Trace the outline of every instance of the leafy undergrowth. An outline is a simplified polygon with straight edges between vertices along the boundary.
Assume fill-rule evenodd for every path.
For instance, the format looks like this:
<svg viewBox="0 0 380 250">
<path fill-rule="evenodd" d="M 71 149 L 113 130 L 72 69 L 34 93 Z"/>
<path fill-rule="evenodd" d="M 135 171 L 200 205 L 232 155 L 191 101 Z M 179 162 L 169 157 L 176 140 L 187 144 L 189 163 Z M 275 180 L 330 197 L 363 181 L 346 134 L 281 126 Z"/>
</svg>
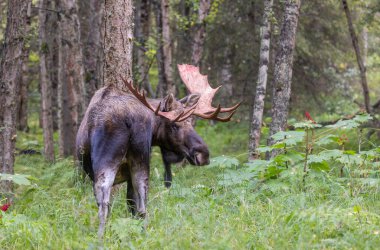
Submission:
<svg viewBox="0 0 380 250">
<path fill-rule="evenodd" d="M 31 176 L 29 185 L 17 186 L 15 200 L 7 212 L 1 212 L 0 245 L 2 249 L 97 249 L 101 247 L 109 249 L 299 249 L 376 249 L 380 244 L 380 191 L 377 173 L 378 152 L 376 147 L 365 149 L 372 154 L 358 156 L 358 152 L 346 152 L 347 148 L 341 149 L 342 138 L 329 138 L 338 145 L 335 158 L 323 158 L 323 167 L 313 167 L 312 162 L 307 164 L 307 172 L 304 171 L 305 146 L 302 140 L 290 143 L 289 136 L 279 140 L 275 148 L 284 149 L 284 139 L 288 145 L 281 161 L 253 164 L 244 164 L 246 155 L 241 155 L 246 146 L 242 134 L 243 128 L 224 137 L 218 133 L 226 133 L 225 128 L 201 127 L 201 133 L 209 145 L 214 156 L 221 154 L 227 147 L 230 139 L 236 149 L 228 153 L 239 157 L 217 156 L 208 167 L 173 167 L 174 181 L 171 189 L 164 188 L 162 177 L 163 168 L 157 152 L 153 153 L 148 209 L 148 218 L 144 221 L 133 219 L 126 207 L 126 186 L 122 184 L 114 194 L 111 212 L 103 244 L 97 240 L 97 209 L 89 179 L 83 180 L 73 161 L 68 159 L 62 160 L 53 165 L 47 165 L 40 156 L 18 156 L 16 172 Z M 339 157 L 346 158 L 354 155 L 366 160 L 359 168 L 355 163 L 336 161 Z M 334 148 L 323 148 L 308 155 L 317 155 Z M 300 156 L 289 154 L 290 150 L 298 150 Z M 356 174 L 355 169 L 364 170 Z"/>
</svg>

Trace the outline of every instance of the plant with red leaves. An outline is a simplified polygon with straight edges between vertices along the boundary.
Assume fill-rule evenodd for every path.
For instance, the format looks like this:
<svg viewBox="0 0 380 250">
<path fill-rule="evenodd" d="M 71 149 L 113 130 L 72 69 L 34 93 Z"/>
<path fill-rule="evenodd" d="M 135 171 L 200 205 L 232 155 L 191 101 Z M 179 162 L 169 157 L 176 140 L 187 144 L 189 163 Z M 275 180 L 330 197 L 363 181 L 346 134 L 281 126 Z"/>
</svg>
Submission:
<svg viewBox="0 0 380 250">
<path fill-rule="evenodd" d="M 5 211 L 3 212 L 7 211 L 11 204 L 9 203 L 7 203 L 5 204 L 1 206 L 0 205 L 0 210 Z"/>
<path fill-rule="evenodd" d="M 310 121 L 315 124 L 316 123 L 311 116 L 309 112 L 305 111 L 305 115 L 306 119 Z"/>
</svg>

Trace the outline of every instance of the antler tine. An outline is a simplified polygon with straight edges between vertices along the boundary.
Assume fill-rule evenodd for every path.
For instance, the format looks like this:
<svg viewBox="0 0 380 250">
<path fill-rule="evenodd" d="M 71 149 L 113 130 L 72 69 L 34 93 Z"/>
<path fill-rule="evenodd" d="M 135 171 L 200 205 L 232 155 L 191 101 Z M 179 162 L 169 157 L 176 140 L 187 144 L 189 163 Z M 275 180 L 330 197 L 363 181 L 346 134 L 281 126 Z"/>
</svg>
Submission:
<svg viewBox="0 0 380 250">
<path fill-rule="evenodd" d="M 221 121 L 229 121 L 232 116 L 239 106 L 240 106 L 241 102 L 231 107 L 227 108 L 221 108 L 219 104 L 217 108 L 212 106 L 212 101 L 217 91 L 222 87 L 219 86 L 215 89 L 211 87 L 209 83 L 206 75 L 202 75 L 199 71 L 198 67 L 190 65 L 178 65 L 180 76 L 190 93 L 195 94 L 200 94 L 199 104 L 193 114 L 202 118 L 207 119 L 211 119 Z M 226 113 L 228 112 L 233 112 L 225 118 L 218 117 L 218 113 Z"/>
<path fill-rule="evenodd" d="M 146 100 L 145 92 L 143 90 L 142 93 L 135 87 L 134 88 L 133 83 L 132 81 L 128 81 L 126 80 L 121 76 L 122 79 L 124 83 L 136 98 L 141 101 L 144 105 L 154 112 L 156 113 L 159 109 L 160 107 L 156 108 L 158 109 L 156 111 L 151 104 Z"/>
<path fill-rule="evenodd" d="M 178 113 L 179 110 L 175 110 L 166 112 L 160 111 L 161 105 L 161 101 L 158 105 L 156 109 L 147 101 L 144 90 L 140 92 L 135 86 L 134 88 L 132 81 L 128 81 L 126 80 L 121 76 L 120 76 L 122 80 L 127 87 L 136 98 L 145 106 L 151 110 L 157 115 L 165 118 L 170 120 L 171 121 L 175 122 L 182 121 L 186 119 L 194 112 L 196 108 L 198 103 L 196 103 L 192 106 L 183 110 Z"/>
<path fill-rule="evenodd" d="M 222 108 L 220 112 L 222 113 L 236 111 L 239 106 L 241 105 L 242 101 L 240 101 L 240 102 L 233 106 L 234 107 L 226 108 Z"/>
<path fill-rule="evenodd" d="M 188 111 L 184 112 L 182 116 L 178 121 L 179 122 L 181 122 L 185 120 L 193 114 L 195 110 L 195 106 L 193 109 L 189 109 Z"/>
<path fill-rule="evenodd" d="M 230 120 L 235 112 L 237 111 L 235 109 L 234 111 L 230 113 L 227 117 L 224 118 L 218 117 L 215 118 L 213 119 L 221 122 L 226 122 L 230 121 Z"/>
<path fill-rule="evenodd" d="M 206 115 L 208 114 L 202 113 L 194 112 L 194 115 L 196 115 L 202 118 L 207 119 L 213 119 L 217 117 L 217 116 L 220 112 L 221 108 L 220 103 L 216 109 L 214 109 L 216 110 L 211 112 L 213 113 Z"/>
</svg>

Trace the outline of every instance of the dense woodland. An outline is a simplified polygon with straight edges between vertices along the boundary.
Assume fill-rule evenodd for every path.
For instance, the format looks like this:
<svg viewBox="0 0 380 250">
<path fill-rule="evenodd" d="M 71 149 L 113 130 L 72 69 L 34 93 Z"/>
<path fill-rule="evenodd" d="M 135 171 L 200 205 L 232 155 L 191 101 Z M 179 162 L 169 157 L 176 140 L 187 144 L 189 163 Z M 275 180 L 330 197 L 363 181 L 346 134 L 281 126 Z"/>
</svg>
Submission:
<svg viewBox="0 0 380 250">
<path fill-rule="evenodd" d="M 112 249 L 234 249 L 269 248 L 376 249 L 380 244 L 380 3 L 376 0 L 150 0 L 87 0 L 0 0 L 0 209 L 0 245 L 7 249 L 87 249 L 102 246 Z M 172 166 L 173 184 L 168 190 L 164 185 L 162 151 L 153 146 L 150 168 L 150 185 L 147 219 L 135 219 L 125 205 L 126 184 L 113 189 L 108 222 L 102 241 L 97 236 L 97 203 L 93 196 L 92 183 L 79 166 L 75 150 L 76 134 L 94 93 L 100 88 L 112 86 L 130 95 L 131 91 L 122 79 L 130 81 L 149 98 L 164 100 L 172 93 L 178 100 L 191 93 L 182 81 L 177 65 L 182 63 L 197 66 L 213 88 L 222 85 L 212 103 L 213 107 L 229 107 L 242 102 L 230 120 L 229 114 L 217 116 L 225 119 L 197 119 L 193 121 L 195 129 L 209 147 L 211 163 L 203 167 L 190 167 L 186 160 Z"/>
</svg>

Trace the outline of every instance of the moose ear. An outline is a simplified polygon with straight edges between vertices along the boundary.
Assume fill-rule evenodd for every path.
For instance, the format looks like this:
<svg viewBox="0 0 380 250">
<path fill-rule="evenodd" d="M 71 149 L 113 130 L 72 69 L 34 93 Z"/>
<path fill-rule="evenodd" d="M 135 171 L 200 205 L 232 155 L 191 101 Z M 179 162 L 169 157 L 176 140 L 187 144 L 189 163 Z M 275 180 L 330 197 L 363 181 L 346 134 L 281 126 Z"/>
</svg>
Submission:
<svg viewBox="0 0 380 250">
<path fill-rule="evenodd" d="M 162 108 L 164 109 L 161 111 L 167 112 L 172 111 L 175 107 L 173 105 L 175 98 L 173 95 L 174 94 L 170 94 L 164 98 L 163 102 L 164 104 Z"/>
<path fill-rule="evenodd" d="M 196 104 L 198 101 L 200 97 L 198 94 L 191 94 L 185 97 L 178 101 L 180 102 L 184 105 L 185 109 L 186 107 L 190 107 Z"/>
</svg>

